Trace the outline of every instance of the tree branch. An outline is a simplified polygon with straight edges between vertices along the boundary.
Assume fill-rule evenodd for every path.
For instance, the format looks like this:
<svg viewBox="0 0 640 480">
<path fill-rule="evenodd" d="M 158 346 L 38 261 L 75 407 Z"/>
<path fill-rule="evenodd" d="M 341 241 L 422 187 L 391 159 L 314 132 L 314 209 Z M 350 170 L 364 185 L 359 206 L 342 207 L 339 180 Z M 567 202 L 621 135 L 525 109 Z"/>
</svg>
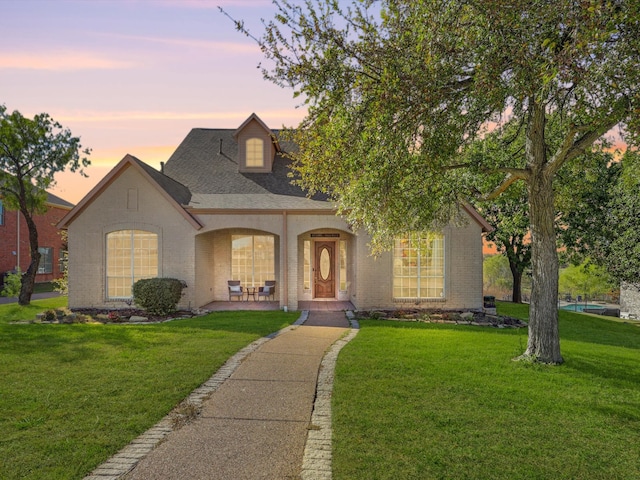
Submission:
<svg viewBox="0 0 640 480">
<path fill-rule="evenodd" d="M 513 168 L 502 168 L 493 171 L 498 172 L 507 172 L 507 175 L 503 181 L 490 193 L 482 198 L 483 200 L 490 201 L 495 199 L 509 188 L 514 183 L 519 180 L 527 180 L 528 174 L 526 170 Z"/>
</svg>

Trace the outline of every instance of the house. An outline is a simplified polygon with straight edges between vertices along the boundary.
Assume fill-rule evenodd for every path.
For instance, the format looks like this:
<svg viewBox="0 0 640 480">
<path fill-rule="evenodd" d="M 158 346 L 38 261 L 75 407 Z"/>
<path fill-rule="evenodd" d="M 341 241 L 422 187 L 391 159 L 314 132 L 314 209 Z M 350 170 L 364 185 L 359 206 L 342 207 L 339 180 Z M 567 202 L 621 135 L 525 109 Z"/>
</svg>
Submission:
<svg viewBox="0 0 640 480">
<path fill-rule="evenodd" d="M 67 244 L 63 239 L 57 225 L 63 217 L 69 213 L 73 207 L 72 204 L 53 194 L 47 193 L 46 205 L 47 209 L 46 213 L 34 215 L 34 220 L 38 231 L 39 249 L 42 256 L 36 276 L 36 282 L 45 282 L 61 277 L 62 273 L 60 261 Z M 7 211 L 0 200 L 0 279 L 6 272 L 15 271 L 18 266 L 25 273 L 31 261 L 28 227 L 20 211 Z"/>
<path fill-rule="evenodd" d="M 452 309 L 482 309 L 482 233 L 492 228 L 469 206 L 463 206 L 464 224 L 448 227 L 421 240 L 428 248 L 419 248 L 408 239 L 397 239 L 393 251 L 376 257 L 370 255 L 368 234 L 353 231 L 324 197 L 309 198 L 291 182 L 288 159 L 284 155 L 287 147 L 279 142 L 278 131 L 272 130 L 254 113 L 236 129 L 193 129 L 159 171 L 128 154 L 58 224 L 69 231 L 69 307 L 121 307 L 131 300 L 131 284 L 140 278 L 157 276 L 178 278 L 186 283 L 180 308 L 199 308 L 215 301 L 229 301 L 228 280 L 239 280 L 244 287 L 258 287 L 268 280 L 276 280 L 275 301 L 295 311 L 300 301 L 349 301 L 358 309 L 387 308 L 418 305 L 425 308 Z"/>
</svg>

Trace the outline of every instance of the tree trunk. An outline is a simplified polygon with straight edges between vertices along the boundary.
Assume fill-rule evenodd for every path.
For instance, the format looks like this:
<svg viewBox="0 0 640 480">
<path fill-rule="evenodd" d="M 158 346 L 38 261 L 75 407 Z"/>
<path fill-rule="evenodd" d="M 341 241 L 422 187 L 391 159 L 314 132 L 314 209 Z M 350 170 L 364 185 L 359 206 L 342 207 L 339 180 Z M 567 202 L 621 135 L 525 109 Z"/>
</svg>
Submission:
<svg viewBox="0 0 640 480">
<path fill-rule="evenodd" d="M 544 128 L 545 120 L 543 107 L 533 104 L 530 122 L 528 126 L 526 147 L 530 173 L 528 180 L 529 208 L 531 231 L 532 294 L 529 312 L 528 345 L 523 357 L 531 358 L 544 363 L 559 364 L 563 362 L 560 350 L 557 301 L 558 297 L 558 260 L 554 222 L 555 211 L 554 206 L 553 175 L 547 166 L 544 136 Z"/>
<path fill-rule="evenodd" d="M 509 264 L 512 275 L 513 280 L 512 295 L 512 302 L 517 303 L 522 303 L 522 271 L 519 269 L 517 264 L 510 259 L 509 260 Z"/>
<path fill-rule="evenodd" d="M 38 249 L 38 234 L 36 226 L 30 214 L 21 211 L 26 221 L 29 233 L 30 253 L 31 262 L 24 276 L 23 274 L 21 288 L 18 299 L 19 305 L 25 306 L 30 304 L 31 297 L 33 293 L 36 275 L 41 255 Z"/>
</svg>

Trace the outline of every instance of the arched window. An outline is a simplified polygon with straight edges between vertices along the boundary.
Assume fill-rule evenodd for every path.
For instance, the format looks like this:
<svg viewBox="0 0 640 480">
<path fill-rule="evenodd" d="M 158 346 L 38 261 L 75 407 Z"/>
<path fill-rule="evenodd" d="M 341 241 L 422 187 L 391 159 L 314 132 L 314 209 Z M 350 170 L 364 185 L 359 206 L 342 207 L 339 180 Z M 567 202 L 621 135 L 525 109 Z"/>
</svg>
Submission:
<svg viewBox="0 0 640 480">
<path fill-rule="evenodd" d="M 132 286 L 138 279 L 158 277 L 158 235 L 152 232 L 137 230 L 121 230 L 108 233 L 106 244 L 107 275 L 106 282 L 107 299 L 126 299 L 132 297 Z"/>
<path fill-rule="evenodd" d="M 251 138 L 246 141 L 246 167 L 264 167 L 264 141 L 259 138 Z"/>
</svg>

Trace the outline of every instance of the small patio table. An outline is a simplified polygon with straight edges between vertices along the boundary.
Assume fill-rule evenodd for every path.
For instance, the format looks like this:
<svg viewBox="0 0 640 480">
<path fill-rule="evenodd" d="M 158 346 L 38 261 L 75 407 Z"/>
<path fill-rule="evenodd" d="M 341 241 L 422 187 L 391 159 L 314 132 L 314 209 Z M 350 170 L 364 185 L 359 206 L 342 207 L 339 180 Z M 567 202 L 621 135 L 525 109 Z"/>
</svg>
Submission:
<svg viewBox="0 0 640 480">
<path fill-rule="evenodd" d="M 255 296 L 257 292 L 257 288 L 255 287 L 246 287 L 246 291 L 247 295 L 246 301 L 250 300 L 249 299 L 249 296 L 252 296 L 254 301 L 256 300 Z"/>
</svg>

